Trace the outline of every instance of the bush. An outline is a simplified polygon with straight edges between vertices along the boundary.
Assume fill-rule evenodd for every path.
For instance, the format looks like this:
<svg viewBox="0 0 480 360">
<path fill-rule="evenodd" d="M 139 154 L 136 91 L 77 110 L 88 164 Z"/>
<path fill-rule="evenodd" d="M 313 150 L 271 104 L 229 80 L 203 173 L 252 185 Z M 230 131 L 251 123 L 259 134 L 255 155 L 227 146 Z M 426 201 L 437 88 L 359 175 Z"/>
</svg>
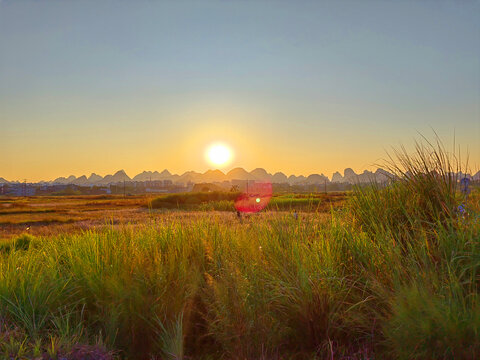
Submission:
<svg viewBox="0 0 480 360">
<path fill-rule="evenodd" d="M 227 201 L 233 202 L 238 196 L 239 192 L 219 192 L 215 191 L 215 192 L 182 193 L 168 194 L 150 201 L 149 207 L 155 209 L 167 208 L 192 209 L 199 209 L 201 205 L 212 202 Z"/>
</svg>

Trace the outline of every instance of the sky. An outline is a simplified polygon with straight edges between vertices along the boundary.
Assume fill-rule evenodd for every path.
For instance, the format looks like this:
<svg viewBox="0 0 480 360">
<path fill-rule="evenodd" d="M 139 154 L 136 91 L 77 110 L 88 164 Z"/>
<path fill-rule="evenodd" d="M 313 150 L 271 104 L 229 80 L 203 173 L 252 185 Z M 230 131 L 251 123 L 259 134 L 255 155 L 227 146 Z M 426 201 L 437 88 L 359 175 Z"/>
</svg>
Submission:
<svg viewBox="0 0 480 360">
<path fill-rule="evenodd" d="M 469 158 L 469 165 L 474 171 L 480 168 L 480 1 L 179 1 L 26 1 L 0 0 L 0 176 L 10 180 L 36 181 L 71 175 L 110 174 L 123 168 L 131 177 L 144 170 L 160 171 L 166 168 L 175 174 L 191 170 L 203 172 L 212 167 L 203 155 L 210 144 L 220 142 L 228 145 L 235 155 L 225 171 L 238 166 L 250 170 L 261 166 L 270 172 L 282 171 L 288 174 L 332 173 L 350 167 L 358 172 L 375 167 L 393 147 L 412 144 L 422 134 L 432 139 L 434 130 L 449 148 L 454 141 Z"/>
</svg>

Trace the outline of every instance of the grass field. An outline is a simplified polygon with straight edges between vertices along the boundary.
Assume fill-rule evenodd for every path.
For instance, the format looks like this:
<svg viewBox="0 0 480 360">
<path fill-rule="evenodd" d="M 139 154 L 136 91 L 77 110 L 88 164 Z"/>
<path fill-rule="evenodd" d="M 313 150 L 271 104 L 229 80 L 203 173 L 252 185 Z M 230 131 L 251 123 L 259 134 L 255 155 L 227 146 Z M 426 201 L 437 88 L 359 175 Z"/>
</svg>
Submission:
<svg viewBox="0 0 480 360">
<path fill-rule="evenodd" d="M 270 210 L 238 219 L 233 211 L 205 211 L 209 201 L 188 200 L 195 209 L 153 209 L 152 203 L 169 201 L 141 198 L 35 198 L 17 201 L 2 199 L 2 227 L 10 226 L 0 247 L 0 352 L 6 359 L 108 359 L 117 358 L 142 359 L 477 359 L 480 353 L 480 192 L 475 188 L 466 203 L 467 213 L 456 210 L 463 200 L 456 183 L 447 173 L 450 165 L 419 152 L 427 168 L 407 167 L 415 162 L 405 163 L 410 176 L 385 187 L 365 187 L 348 194 L 317 195 L 304 198 L 294 195 L 274 198 Z M 16 235 L 15 227 L 30 224 L 30 233 L 35 227 L 32 220 L 59 219 L 74 219 L 72 223 L 43 225 L 56 227 L 49 236 Z M 123 220 L 109 225 L 104 219 L 118 219 L 123 210 Z M 302 208 L 298 220 L 292 216 L 291 209 Z M 76 228 L 77 222 L 89 222 L 84 229 Z M 186 198 L 199 195 L 178 195 Z"/>
<path fill-rule="evenodd" d="M 211 211 L 217 211 L 227 218 L 234 218 L 229 213 L 235 211 L 233 200 L 238 194 L 226 193 L 181 193 L 158 196 L 55 196 L 19 197 L 0 197 L 0 239 L 8 239 L 26 233 L 37 236 L 47 236 L 70 233 L 76 233 L 87 230 L 120 227 L 128 224 L 133 226 L 149 224 L 153 221 L 164 221 L 168 219 L 181 219 L 187 221 L 211 216 Z M 271 212 L 270 216 L 276 216 L 281 212 L 291 212 L 295 210 L 306 214 L 302 216 L 313 216 L 314 213 L 323 214 L 329 213 L 332 208 L 338 209 L 344 205 L 345 193 L 331 193 L 327 194 L 293 194 L 274 197 L 266 210 Z M 228 199 L 218 200 L 219 195 Z M 262 213 L 256 217 L 263 217 L 266 213 Z"/>
<path fill-rule="evenodd" d="M 235 211 L 234 201 L 239 195 L 239 193 L 231 192 L 206 192 L 202 193 L 184 193 L 163 195 L 152 200 L 149 204 L 150 209 L 172 209 L 196 211 L 206 211 L 210 210 L 225 211 Z M 333 207 L 337 208 L 342 206 L 346 197 L 346 192 L 332 192 L 325 194 L 321 193 L 305 194 L 290 194 L 274 195 L 271 199 L 266 209 L 272 211 L 301 211 L 310 213 L 321 212 L 328 212 Z"/>
<path fill-rule="evenodd" d="M 67 233 L 89 229 L 96 227 L 101 227 L 107 224 L 115 224 L 144 222 L 148 217 L 148 212 L 144 211 L 149 200 L 145 197 L 131 197 L 125 198 L 118 196 L 56 196 L 48 197 L 39 196 L 26 198 L 16 197 L 0 197 L 0 238 L 6 238 L 28 232 L 34 235 L 54 235 L 60 233 Z"/>
</svg>

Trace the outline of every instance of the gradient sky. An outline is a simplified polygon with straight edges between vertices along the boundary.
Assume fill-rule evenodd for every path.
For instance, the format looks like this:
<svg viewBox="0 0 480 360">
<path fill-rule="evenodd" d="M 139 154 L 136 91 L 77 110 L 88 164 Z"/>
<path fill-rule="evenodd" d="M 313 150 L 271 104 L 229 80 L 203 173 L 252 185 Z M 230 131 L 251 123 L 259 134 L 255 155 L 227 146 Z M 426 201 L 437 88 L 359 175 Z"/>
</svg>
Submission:
<svg viewBox="0 0 480 360">
<path fill-rule="evenodd" d="M 456 143 L 470 153 L 470 165 L 477 171 L 480 165 L 480 2 L 392 1 L 174 1 L 18 1 L 0 0 L 0 177 L 32 181 L 95 172 L 103 176 L 122 168 L 131 176 L 144 170 L 169 170 L 178 174 L 188 170 L 204 171 L 211 167 L 204 159 L 204 150 L 211 142 L 220 141 L 229 144 L 237 155 L 229 168 L 240 166 L 248 170 L 261 166 L 270 172 L 283 171 L 288 174 L 331 173 L 349 166 L 358 171 L 369 168 L 385 156 L 385 151 L 400 144 L 410 145 L 419 132 L 431 137 L 433 128 L 449 146 L 455 134 Z"/>
</svg>

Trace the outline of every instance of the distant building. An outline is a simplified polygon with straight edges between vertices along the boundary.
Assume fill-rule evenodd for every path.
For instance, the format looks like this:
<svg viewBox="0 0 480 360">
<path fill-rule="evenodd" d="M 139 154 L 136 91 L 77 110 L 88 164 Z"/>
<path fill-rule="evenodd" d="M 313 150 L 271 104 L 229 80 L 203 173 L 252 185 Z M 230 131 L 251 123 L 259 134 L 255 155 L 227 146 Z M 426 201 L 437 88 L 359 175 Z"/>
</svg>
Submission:
<svg viewBox="0 0 480 360">
<path fill-rule="evenodd" d="M 168 191 L 167 189 L 161 188 L 147 188 L 144 190 L 148 193 L 167 193 Z"/>
<path fill-rule="evenodd" d="M 20 183 L 16 183 L 14 184 L 10 184 L 6 186 L 4 184 L 2 187 L 3 195 L 16 196 L 34 196 L 35 194 L 35 187 L 30 184 Z"/>
</svg>

